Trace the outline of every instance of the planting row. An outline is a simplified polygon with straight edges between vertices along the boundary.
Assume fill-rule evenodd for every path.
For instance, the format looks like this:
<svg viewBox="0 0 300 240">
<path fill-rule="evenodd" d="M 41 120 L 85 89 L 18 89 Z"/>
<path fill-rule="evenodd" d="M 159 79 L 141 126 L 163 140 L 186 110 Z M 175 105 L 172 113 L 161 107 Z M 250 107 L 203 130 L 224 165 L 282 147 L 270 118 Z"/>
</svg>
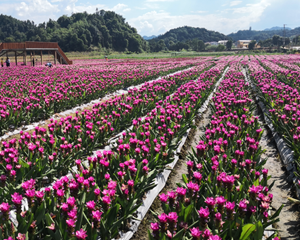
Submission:
<svg viewBox="0 0 300 240">
<path fill-rule="evenodd" d="M 251 72 L 251 78 L 254 83 L 257 87 L 259 99 L 264 103 L 266 107 L 269 112 L 268 116 L 272 123 L 276 131 L 281 134 L 289 148 L 293 151 L 296 168 L 295 174 L 299 179 L 300 175 L 300 154 L 299 147 L 300 147 L 298 139 L 300 139 L 300 124 L 299 126 L 300 114 L 299 107 L 300 95 L 297 89 L 277 79 L 277 76 L 273 72 L 267 71 L 260 71 L 262 70 L 257 62 L 251 64 L 250 68 Z"/>
<path fill-rule="evenodd" d="M 146 83 L 139 89 L 134 89 L 129 91 L 127 96 L 124 95 L 112 98 L 100 104 L 95 104 L 92 109 L 84 111 L 80 115 L 76 113 L 75 117 L 70 116 L 53 121 L 48 125 L 48 130 L 37 126 L 34 133 L 22 132 L 19 141 L 13 139 L 8 142 L 2 142 L 3 148 L 0 154 L 3 167 L 0 173 L 6 176 L 8 170 L 16 175 L 12 184 L 17 185 L 26 180 L 34 177 L 42 185 L 42 178 L 47 177 L 50 181 L 55 177 L 59 177 L 67 174 L 75 158 L 82 158 L 92 154 L 92 151 L 105 145 L 108 139 L 131 125 L 134 118 L 142 117 L 155 107 L 155 103 L 160 101 L 170 95 L 181 85 L 190 80 L 197 78 L 207 65 L 203 64 L 186 71 L 182 72 L 166 79 L 157 80 L 151 83 Z M 5 199 L 6 194 L 0 194 L 0 198 Z"/>
<path fill-rule="evenodd" d="M 99 234 L 102 239 L 111 239 L 128 228 L 128 219 L 133 218 L 136 210 L 142 203 L 142 198 L 145 192 L 154 187 L 153 180 L 159 171 L 163 170 L 167 164 L 173 161 L 173 153 L 181 137 L 190 126 L 195 114 L 213 88 L 215 82 L 221 73 L 217 67 L 203 73 L 197 81 L 190 81 L 178 88 L 172 96 L 167 96 L 179 86 L 198 75 L 201 71 L 200 67 L 178 75 L 146 85 L 139 90 L 130 92 L 129 96 L 117 97 L 99 105 L 95 105 L 92 111 L 85 111 L 81 116 L 64 118 L 58 123 L 52 122 L 47 129 L 37 128 L 35 133 L 31 135 L 26 133 L 22 135 L 17 148 L 17 140 L 12 140 L 8 143 L 3 143 L 2 159 L 1 193 L 3 198 L 0 210 L 3 215 L 1 222 L 3 238 L 15 237 L 35 239 L 96 239 Z M 133 125 L 133 129 L 124 133 L 117 142 L 117 146 L 109 151 L 98 152 L 96 157 L 88 157 L 88 165 L 82 164 L 82 157 L 90 154 L 92 149 L 105 145 L 107 138 L 114 135 L 115 127 L 119 130 L 128 126 L 130 120 Z M 65 174 L 73 163 L 77 165 L 78 170 L 73 173 L 73 180 L 64 177 L 56 182 L 51 189 L 46 187 L 44 191 L 35 191 L 41 187 L 42 177 L 46 176 L 50 179 Z M 11 219 L 9 212 L 12 208 L 16 209 L 16 222 Z M 137 117 L 148 112 L 147 116 L 143 120 Z M 226 64 L 218 63 L 222 70 Z M 24 209 L 25 204 L 28 208 Z"/>
<path fill-rule="evenodd" d="M 255 107 L 250 95 L 250 89 L 241 72 L 229 71 L 219 86 L 219 91 L 213 98 L 211 122 L 193 153 L 189 154 L 187 164 L 188 174 L 182 176 L 184 184 L 178 183 L 178 189 L 159 196 L 164 213 L 155 215 L 157 222 L 151 223 L 151 230 L 149 234 L 149 239 L 191 239 L 195 240 L 238 239 L 262 239 L 266 228 L 276 222 L 281 208 L 271 216 L 269 210 L 273 196 L 270 192 L 273 184 L 268 185 L 268 170 L 263 167 L 267 159 L 261 159 L 262 150 L 259 144 L 263 131 L 258 121 L 258 117 L 253 116 L 252 111 Z M 274 233 L 269 239 L 275 236 Z"/>
<path fill-rule="evenodd" d="M 0 135 L 19 126 L 27 124 L 48 118 L 54 114 L 81 104 L 86 103 L 104 96 L 109 92 L 113 92 L 122 88 L 142 83 L 158 77 L 193 65 L 205 64 L 206 58 L 193 59 L 180 62 L 161 62 L 155 65 L 147 62 L 136 62 L 136 65 L 115 65 L 102 69 L 102 65 L 91 69 L 77 68 L 57 68 L 51 69 L 40 67 L 35 68 L 25 67 L 4 68 L 0 73 Z"/>
</svg>

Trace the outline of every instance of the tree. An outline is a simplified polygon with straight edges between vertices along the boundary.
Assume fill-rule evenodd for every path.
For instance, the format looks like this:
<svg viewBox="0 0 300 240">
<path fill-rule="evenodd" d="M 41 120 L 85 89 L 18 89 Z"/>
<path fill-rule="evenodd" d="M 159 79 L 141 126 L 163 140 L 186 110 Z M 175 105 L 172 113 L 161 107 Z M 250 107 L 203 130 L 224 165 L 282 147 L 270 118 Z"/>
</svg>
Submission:
<svg viewBox="0 0 300 240">
<path fill-rule="evenodd" d="M 226 46 L 227 50 L 231 50 L 233 43 L 233 41 L 232 40 L 228 40 L 226 43 Z"/>
<path fill-rule="evenodd" d="M 256 42 L 257 41 L 253 40 L 249 43 L 248 48 L 249 50 L 253 50 L 256 44 Z"/>
<path fill-rule="evenodd" d="M 224 51 L 225 50 L 225 46 L 220 44 L 219 44 L 216 49 L 216 51 Z"/>
<path fill-rule="evenodd" d="M 275 35 L 272 37 L 272 41 L 273 45 L 279 45 L 280 37 L 279 35 Z"/>
</svg>

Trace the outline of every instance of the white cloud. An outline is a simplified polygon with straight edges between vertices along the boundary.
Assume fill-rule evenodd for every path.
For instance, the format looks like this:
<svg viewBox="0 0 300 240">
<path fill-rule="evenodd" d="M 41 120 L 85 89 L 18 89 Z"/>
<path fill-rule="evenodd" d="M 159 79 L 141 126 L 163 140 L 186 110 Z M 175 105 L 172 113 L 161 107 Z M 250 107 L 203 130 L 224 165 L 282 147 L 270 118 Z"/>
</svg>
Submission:
<svg viewBox="0 0 300 240">
<path fill-rule="evenodd" d="M 142 10 L 146 10 L 148 8 L 144 7 L 135 7 L 135 9 Z"/>
<path fill-rule="evenodd" d="M 30 19 L 30 21 L 39 22 L 37 23 L 47 20 L 49 20 L 49 18 L 55 18 L 55 14 L 59 12 L 59 10 L 58 5 L 54 4 L 53 4 L 47 0 L 23 0 L 22 2 L 18 3 L 10 3 L 1 5 L 1 12 L 4 14 L 12 15 L 20 19 L 25 20 Z M 47 14 L 47 18 L 45 18 L 46 13 Z"/>
<path fill-rule="evenodd" d="M 230 6 L 235 6 L 240 4 L 241 3 L 243 2 L 238 0 L 236 1 L 232 1 L 230 2 Z"/>
<path fill-rule="evenodd" d="M 119 3 L 111 9 L 114 11 L 120 11 L 127 7 L 127 5 Z"/>
<path fill-rule="evenodd" d="M 207 11 L 191 11 L 191 13 L 199 13 L 200 14 L 207 13 Z"/>
<path fill-rule="evenodd" d="M 217 13 L 211 14 L 194 14 L 182 15 L 176 16 L 164 11 L 163 12 L 155 11 L 157 10 L 150 11 L 138 17 L 127 20 L 131 24 L 136 28 L 140 34 L 144 35 L 155 34 L 153 35 L 162 34 L 171 29 L 183 26 L 199 27 L 208 29 L 218 31 L 222 33 L 227 34 L 233 31 L 233 29 L 248 29 L 251 24 L 259 21 L 266 8 L 270 5 L 273 0 L 260 0 L 260 2 L 253 4 L 247 4 L 246 6 L 237 8 L 225 9 Z M 149 22 L 152 26 L 150 27 L 144 22 Z"/>
</svg>

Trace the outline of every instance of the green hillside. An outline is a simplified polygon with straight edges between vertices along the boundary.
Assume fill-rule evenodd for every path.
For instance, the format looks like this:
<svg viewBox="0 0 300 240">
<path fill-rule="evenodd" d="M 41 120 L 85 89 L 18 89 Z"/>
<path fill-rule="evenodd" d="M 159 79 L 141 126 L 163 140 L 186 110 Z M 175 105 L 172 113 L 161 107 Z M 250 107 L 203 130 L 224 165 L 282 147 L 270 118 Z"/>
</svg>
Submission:
<svg viewBox="0 0 300 240">
<path fill-rule="evenodd" d="M 164 34 L 150 40 L 149 39 L 150 50 L 155 52 L 162 50 L 166 48 L 170 50 L 179 50 L 185 48 L 185 49 L 190 48 L 199 50 L 203 50 L 204 46 L 204 42 L 216 41 L 230 39 L 225 35 L 215 31 L 211 31 L 204 28 L 198 28 L 185 26 L 173 29 L 172 29 Z"/>
<path fill-rule="evenodd" d="M 141 52 L 146 49 L 147 45 L 146 41 L 137 33 L 136 29 L 129 25 L 122 16 L 110 11 L 102 10 L 95 14 L 81 13 L 76 13 L 71 15 L 70 17 L 63 15 L 56 21 L 50 19 L 48 22 L 37 25 L 30 21 L 21 21 L 9 16 L 0 14 L 0 42 L 11 42 L 34 41 L 45 41 L 58 42 L 60 47 L 65 51 L 84 51 L 92 49 L 93 47 L 104 48 L 109 48 L 118 51 L 124 51 Z"/>
</svg>

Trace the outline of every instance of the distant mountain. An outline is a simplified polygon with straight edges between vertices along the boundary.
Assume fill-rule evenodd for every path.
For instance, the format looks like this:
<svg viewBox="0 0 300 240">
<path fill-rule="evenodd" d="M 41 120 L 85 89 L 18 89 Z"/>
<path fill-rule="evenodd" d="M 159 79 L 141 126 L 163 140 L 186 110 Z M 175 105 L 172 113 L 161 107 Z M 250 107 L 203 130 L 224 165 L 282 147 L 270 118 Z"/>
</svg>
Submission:
<svg viewBox="0 0 300 240">
<path fill-rule="evenodd" d="M 143 39 L 146 40 L 150 40 L 159 36 L 153 35 L 151 36 L 143 36 Z"/>
<path fill-rule="evenodd" d="M 271 38 L 275 35 L 283 36 L 283 31 L 281 30 L 270 30 L 266 31 L 264 30 L 260 31 L 252 30 L 241 30 L 235 33 L 232 33 L 226 36 L 232 38 L 233 41 L 244 40 L 254 40 L 258 41 L 261 40 L 265 40 Z M 300 35 L 300 27 L 289 30 L 286 30 L 286 37 L 291 37 L 295 36 Z"/>
<path fill-rule="evenodd" d="M 276 26 L 275 27 L 269 28 L 264 29 L 263 31 L 273 31 L 282 30 L 285 28 Z M 293 30 L 291 28 L 287 27 L 284 29 L 289 30 Z"/>
<path fill-rule="evenodd" d="M 192 27 L 185 26 L 183 27 L 176 28 L 170 30 L 164 34 L 152 39 L 153 40 L 155 41 L 164 40 L 165 44 L 167 44 L 171 41 L 175 43 L 180 42 L 182 42 L 195 39 L 201 40 L 204 42 L 209 42 L 214 41 L 225 40 L 229 39 L 227 36 L 221 33 L 215 31 L 211 31 L 204 28 Z"/>
</svg>

